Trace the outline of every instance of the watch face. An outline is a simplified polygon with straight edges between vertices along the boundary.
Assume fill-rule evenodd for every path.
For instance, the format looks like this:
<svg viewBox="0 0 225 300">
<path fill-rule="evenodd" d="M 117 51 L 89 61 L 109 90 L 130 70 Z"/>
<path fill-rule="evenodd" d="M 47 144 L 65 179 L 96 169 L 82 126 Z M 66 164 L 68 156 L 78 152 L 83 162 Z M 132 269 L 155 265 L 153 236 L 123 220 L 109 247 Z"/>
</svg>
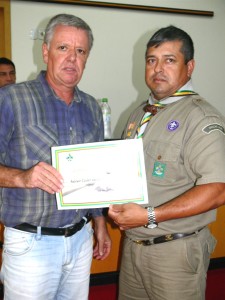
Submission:
<svg viewBox="0 0 225 300">
<path fill-rule="evenodd" d="M 152 229 L 156 228 L 158 225 L 157 223 L 150 223 L 152 224 L 148 224 L 147 227 L 147 228 Z"/>
</svg>

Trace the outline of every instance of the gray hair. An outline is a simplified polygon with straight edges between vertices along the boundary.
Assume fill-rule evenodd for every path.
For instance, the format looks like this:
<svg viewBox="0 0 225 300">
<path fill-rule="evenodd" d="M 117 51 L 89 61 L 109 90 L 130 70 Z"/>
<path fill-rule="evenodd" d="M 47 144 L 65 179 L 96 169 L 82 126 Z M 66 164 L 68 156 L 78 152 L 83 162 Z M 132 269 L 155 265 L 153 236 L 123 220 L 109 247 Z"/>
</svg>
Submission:
<svg viewBox="0 0 225 300">
<path fill-rule="evenodd" d="M 93 40 L 94 40 L 93 36 L 92 31 L 88 24 L 80 18 L 73 15 L 67 14 L 59 14 L 50 19 L 50 20 L 47 25 L 45 30 L 44 43 L 46 43 L 49 48 L 49 46 L 51 41 L 53 37 L 53 36 L 56 26 L 60 25 L 71 26 L 86 31 L 88 35 L 89 45 L 89 51 L 90 51 L 93 45 Z"/>
</svg>

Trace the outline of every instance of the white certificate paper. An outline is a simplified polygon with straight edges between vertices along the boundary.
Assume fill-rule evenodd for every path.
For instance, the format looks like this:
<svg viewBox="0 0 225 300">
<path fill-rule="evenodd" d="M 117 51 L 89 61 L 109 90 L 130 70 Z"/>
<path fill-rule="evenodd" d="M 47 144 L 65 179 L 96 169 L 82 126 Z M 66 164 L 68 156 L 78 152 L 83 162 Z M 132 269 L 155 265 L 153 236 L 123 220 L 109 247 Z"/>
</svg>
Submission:
<svg viewBox="0 0 225 300">
<path fill-rule="evenodd" d="M 61 192 L 57 193 L 56 196 L 58 209 L 77 209 L 90 208 L 107 207 L 111 204 L 119 204 L 133 202 L 140 204 L 144 204 L 148 203 L 146 177 L 144 160 L 142 139 L 134 139 L 130 140 L 120 140 L 92 143 L 80 144 L 65 146 L 52 147 L 52 164 L 62 175 L 64 179 L 64 187 Z"/>
</svg>

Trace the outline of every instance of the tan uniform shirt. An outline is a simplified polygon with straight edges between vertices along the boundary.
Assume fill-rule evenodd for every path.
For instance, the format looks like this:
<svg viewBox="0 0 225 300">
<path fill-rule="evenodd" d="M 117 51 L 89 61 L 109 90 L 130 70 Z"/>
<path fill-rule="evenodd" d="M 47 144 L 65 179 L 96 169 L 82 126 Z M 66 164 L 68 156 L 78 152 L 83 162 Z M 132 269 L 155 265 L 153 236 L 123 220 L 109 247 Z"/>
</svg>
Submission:
<svg viewBox="0 0 225 300">
<path fill-rule="evenodd" d="M 150 121 L 144 133 L 143 141 L 147 179 L 149 205 L 156 207 L 180 195 L 195 186 L 215 182 L 225 182 L 225 117 L 221 115 L 218 111 L 198 95 L 193 96 L 187 96 L 178 101 L 168 105 L 154 116 Z M 148 229 L 140 227 L 126 231 L 127 236 L 133 239 L 144 239 L 172 233 L 191 233 L 214 221 L 216 216 L 216 211 L 214 210 L 199 215 L 186 218 L 171 220 L 159 223 L 158 229 Z M 137 108 L 128 121 L 128 123 L 122 138 L 134 138 L 138 125 L 144 114 L 143 108 L 144 104 Z"/>
</svg>

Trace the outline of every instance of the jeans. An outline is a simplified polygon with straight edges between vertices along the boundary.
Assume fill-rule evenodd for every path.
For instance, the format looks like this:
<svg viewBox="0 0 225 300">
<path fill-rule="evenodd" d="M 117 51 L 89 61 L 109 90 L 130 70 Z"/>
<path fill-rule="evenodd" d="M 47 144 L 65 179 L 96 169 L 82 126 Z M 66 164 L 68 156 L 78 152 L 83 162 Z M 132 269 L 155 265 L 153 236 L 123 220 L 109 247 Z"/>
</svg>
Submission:
<svg viewBox="0 0 225 300">
<path fill-rule="evenodd" d="M 4 234 L 4 240 L 3 261 L 1 273 L 1 279 L 4 285 L 4 299 L 9 300 L 87 300 L 89 291 L 90 269 L 92 260 L 93 244 L 93 238 L 92 240 L 93 231 L 90 223 L 88 223 L 78 232 L 70 237 L 41 235 L 41 232 L 35 234 L 17 230 L 6 226 Z"/>
</svg>

